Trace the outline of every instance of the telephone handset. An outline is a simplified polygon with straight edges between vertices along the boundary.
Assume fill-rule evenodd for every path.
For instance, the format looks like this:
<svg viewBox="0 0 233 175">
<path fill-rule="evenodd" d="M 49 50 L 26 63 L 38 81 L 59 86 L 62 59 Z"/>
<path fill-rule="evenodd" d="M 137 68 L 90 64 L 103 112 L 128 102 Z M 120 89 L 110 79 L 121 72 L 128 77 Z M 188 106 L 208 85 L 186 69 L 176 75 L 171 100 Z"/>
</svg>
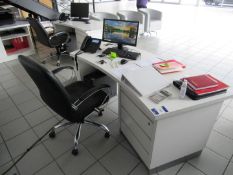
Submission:
<svg viewBox="0 0 233 175">
<path fill-rule="evenodd" d="M 99 49 L 101 42 L 101 40 L 96 38 L 93 38 L 89 36 L 86 36 L 84 40 L 83 41 L 82 46 L 81 44 L 80 50 L 84 51 L 85 52 L 94 53 Z"/>
</svg>

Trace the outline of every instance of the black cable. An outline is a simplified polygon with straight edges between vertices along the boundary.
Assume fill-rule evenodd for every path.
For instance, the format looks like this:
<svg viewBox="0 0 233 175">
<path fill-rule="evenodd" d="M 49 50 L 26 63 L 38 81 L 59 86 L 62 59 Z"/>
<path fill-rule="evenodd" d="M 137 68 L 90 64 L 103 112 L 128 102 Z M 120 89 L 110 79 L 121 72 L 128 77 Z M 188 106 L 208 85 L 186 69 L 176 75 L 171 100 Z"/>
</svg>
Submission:
<svg viewBox="0 0 233 175">
<path fill-rule="evenodd" d="M 24 156 L 39 142 L 52 130 L 54 129 L 53 127 L 51 128 L 37 140 L 28 148 L 27 149 L 13 164 L 4 172 L 1 174 L 4 175 L 10 171 Z M 55 126 L 63 121 L 65 119 L 63 119 L 61 120 L 54 125 Z"/>
<path fill-rule="evenodd" d="M 73 59 L 75 59 L 75 63 L 77 71 L 78 71 L 78 65 L 77 56 L 85 52 L 81 50 L 80 50 L 75 54 L 75 58 Z"/>
</svg>

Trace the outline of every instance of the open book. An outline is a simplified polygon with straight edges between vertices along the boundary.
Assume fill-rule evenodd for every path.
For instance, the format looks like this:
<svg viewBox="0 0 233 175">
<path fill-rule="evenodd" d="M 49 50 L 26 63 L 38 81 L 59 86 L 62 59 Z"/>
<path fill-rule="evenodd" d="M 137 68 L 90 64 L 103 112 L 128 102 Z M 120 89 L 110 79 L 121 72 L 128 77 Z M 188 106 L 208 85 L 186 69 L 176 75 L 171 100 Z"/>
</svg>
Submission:
<svg viewBox="0 0 233 175">
<path fill-rule="evenodd" d="M 136 91 L 139 95 L 144 96 L 150 95 L 157 91 L 158 91 L 164 88 L 170 84 L 163 76 L 156 71 L 153 67 L 149 66 L 150 67 L 146 67 L 132 71 L 127 72 L 123 73 L 122 77 L 122 81 L 123 81 L 129 86 Z"/>
</svg>

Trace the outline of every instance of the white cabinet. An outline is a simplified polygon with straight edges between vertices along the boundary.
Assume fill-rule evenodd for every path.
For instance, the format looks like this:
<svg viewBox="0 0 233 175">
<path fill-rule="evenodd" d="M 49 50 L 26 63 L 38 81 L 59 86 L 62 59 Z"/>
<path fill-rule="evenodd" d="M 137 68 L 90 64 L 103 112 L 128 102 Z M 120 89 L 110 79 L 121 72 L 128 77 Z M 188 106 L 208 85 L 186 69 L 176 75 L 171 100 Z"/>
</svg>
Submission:
<svg viewBox="0 0 233 175">
<path fill-rule="evenodd" d="M 16 23 L 9 25 L 0 26 L 0 51 L 1 55 L 0 59 L 0 63 L 8 61 L 15 59 L 17 59 L 18 55 L 24 55 L 26 56 L 31 55 L 35 53 L 34 47 L 31 36 L 30 31 L 29 25 L 27 22 L 21 21 L 16 22 Z"/>
</svg>

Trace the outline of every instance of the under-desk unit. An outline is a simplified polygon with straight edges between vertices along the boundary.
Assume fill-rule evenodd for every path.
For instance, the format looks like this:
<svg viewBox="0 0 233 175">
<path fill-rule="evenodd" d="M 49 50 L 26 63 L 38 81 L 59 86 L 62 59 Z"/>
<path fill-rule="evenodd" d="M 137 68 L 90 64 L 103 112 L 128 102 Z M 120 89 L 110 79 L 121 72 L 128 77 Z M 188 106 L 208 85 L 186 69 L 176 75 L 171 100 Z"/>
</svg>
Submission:
<svg viewBox="0 0 233 175">
<path fill-rule="evenodd" d="M 31 36 L 30 31 L 29 25 L 27 22 L 23 21 L 18 21 L 13 24 L 9 25 L 0 26 L 0 51 L 1 55 L 0 59 L 0 63 L 8 61 L 15 59 L 20 55 L 24 55 L 26 56 L 31 55 L 35 53 L 34 47 Z"/>
<path fill-rule="evenodd" d="M 174 165 L 199 155 L 204 148 L 207 142 L 209 136 L 225 99 L 232 98 L 232 89 L 229 89 L 227 93 L 206 98 L 199 100 L 192 100 L 187 96 L 183 99 L 179 99 L 179 90 L 172 85 L 166 89 L 173 94 L 173 95 L 157 104 L 153 102 L 147 97 L 141 97 L 134 92 L 126 84 L 121 84 L 119 94 L 119 111 L 121 131 L 139 155 L 145 164 L 152 172 L 156 171 L 160 171 Z M 150 109 L 155 108 L 160 114 L 158 115 L 154 114 Z M 183 77 L 184 73 L 175 73 L 179 78 Z M 172 81 L 175 77 L 171 75 L 166 76 Z M 161 106 L 165 106 L 167 108 L 168 112 L 162 110 Z"/>
<path fill-rule="evenodd" d="M 196 75 L 201 73 L 199 72 L 196 73 L 188 68 L 181 72 L 163 75 L 171 84 L 167 89 L 173 95 L 157 104 L 151 101 L 148 96 L 140 96 L 129 86 L 121 80 L 121 71 L 131 71 L 132 68 L 141 69 L 142 64 L 140 62 L 144 60 L 150 62 L 148 66 L 151 66 L 151 62 L 156 62 L 161 61 L 152 54 L 142 50 L 137 49 L 141 54 L 141 60 L 131 61 L 124 65 L 120 65 L 116 68 L 111 67 L 111 61 L 106 58 L 101 58 L 96 56 L 102 52 L 100 50 L 95 54 L 84 53 L 78 56 L 78 62 L 82 65 L 86 64 L 94 69 L 97 69 L 103 72 L 113 80 L 119 84 L 118 101 L 118 113 L 120 121 L 120 129 L 145 164 L 151 172 L 159 171 L 199 155 L 204 148 L 219 113 L 224 100 L 233 97 L 232 88 L 228 89 L 226 93 L 217 95 L 199 100 L 192 100 L 188 97 L 181 99 L 179 97 L 179 90 L 173 86 L 172 81 L 182 78 L 186 75 Z M 84 75 L 88 72 L 80 66 L 78 71 L 79 75 Z M 155 107 L 160 114 L 156 115 L 150 110 Z M 107 63 L 101 64 L 97 62 L 102 59 L 104 59 Z M 165 106 L 169 112 L 162 111 L 161 106 Z M 150 82 L 153 83 L 158 84 L 161 82 Z M 71 53 L 75 54 L 76 52 Z"/>
</svg>

